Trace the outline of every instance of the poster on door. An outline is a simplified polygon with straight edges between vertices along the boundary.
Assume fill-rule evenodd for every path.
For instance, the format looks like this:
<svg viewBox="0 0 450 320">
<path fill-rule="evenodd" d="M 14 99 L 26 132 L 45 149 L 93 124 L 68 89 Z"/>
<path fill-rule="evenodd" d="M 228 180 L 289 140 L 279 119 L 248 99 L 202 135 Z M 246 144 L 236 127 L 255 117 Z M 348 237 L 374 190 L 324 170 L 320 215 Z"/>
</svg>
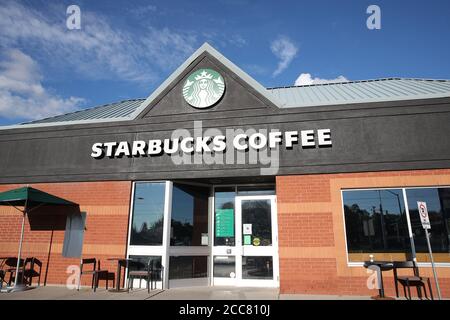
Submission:
<svg viewBox="0 0 450 320">
<path fill-rule="evenodd" d="M 251 235 L 252 233 L 252 224 L 243 224 L 243 234 L 246 235 Z"/>
</svg>

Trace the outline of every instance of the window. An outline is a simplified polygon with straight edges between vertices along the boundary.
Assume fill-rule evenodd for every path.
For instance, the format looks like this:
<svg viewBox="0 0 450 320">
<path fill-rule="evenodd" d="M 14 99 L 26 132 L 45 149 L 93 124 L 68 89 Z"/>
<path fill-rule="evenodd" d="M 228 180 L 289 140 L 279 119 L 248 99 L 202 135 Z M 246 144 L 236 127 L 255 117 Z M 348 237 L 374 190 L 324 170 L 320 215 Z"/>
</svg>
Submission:
<svg viewBox="0 0 450 320">
<path fill-rule="evenodd" d="M 262 195 L 276 195 L 275 188 L 272 184 L 268 186 L 238 186 L 237 188 L 238 196 L 243 196 Z"/>
<path fill-rule="evenodd" d="M 208 204 L 209 188 L 200 187 L 174 183 L 173 188 L 172 201 L 171 237 L 170 242 L 171 246 L 201 246 L 202 233 L 208 233 Z"/>
<path fill-rule="evenodd" d="M 242 227 L 244 228 L 245 225 L 250 225 L 252 229 L 251 235 L 246 235 L 243 229 L 244 245 L 268 246 L 272 245 L 272 235 L 271 212 L 271 200 L 242 200 Z M 248 239 L 246 244 L 246 238 Z"/>
<path fill-rule="evenodd" d="M 235 263 L 235 257 L 233 256 L 214 256 L 214 277 L 218 277 L 233 278 L 235 277 L 236 270 Z"/>
<path fill-rule="evenodd" d="M 169 264 L 169 280 L 181 279 L 204 278 L 208 276 L 207 268 L 208 258 L 207 256 L 171 256 Z"/>
<path fill-rule="evenodd" d="M 419 253 L 428 253 L 428 248 L 426 240 L 425 231 L 421 224 L 417 206 L 417 201 L 422 201 L 426 202 L 431 226 L 430 235 L 430 241 L 436 261 L 442 260 L 445 256 L 448 263 L 448 255 L 450 248 L 449 244 L 450 240 L 450 188 L 420 188 L 416 189 L 406 189 L 412 230 L 414 237 L 415 246 L 419 261 L 427 259 L 426 255 L 419 255 Z M 438 254 L 447 253 L 444 257 Z"/>
<path fill-rule="evenodd" d="M 134 202 L 132 216 L 132 225 L 130 239 L 130 245 L 144 245 L 149 246 L 162 245 L 163 235 L 164 208 L 165 196 L 165 182 L 158 183 L 146 182 L 144 183 L 135 183 Z"/>
<path fill-rule="evenodd" d="M 214 209 L 215 214 L 214 225 L 215 223 L 214 232 L 215 237 L 214 240 L 214 246 L 235 246 L 235 234 L 234 230 L 235 220 L 235 195 L 236 197 L 235 187 L 219 187 L 215 189 L 214 202 L 215 211 Z"/>
<path fill-rule="evenodd" d="M 410 253 L 411 251 L 402 189 L 379 189 L 381 190 L 343 191 L 344 210 L 347 242 L 347 246 L 350 259 L 352 253 L 384 253 L 388 252 L 395 253 Z M 378 254 L 377 259 L 381 258 Z"/>
<path fill-rule="evenodd" d="M 148 266 L 149 262 L 155 267 L 153 268 L 159 269 L 161 266 L 161 256 L 145 256 L 131 255 L 129 258 L 132 260 L 129 265 L 129 270 L 132 271 L 147 271 Z M 156 278 L 156 280 L 161 281 L 162 273 L 159 272 L 154 274 Z"/>
<path fill-rule="evenodd" d="M 373 254 L 376 260 L 411 260 L 413 251 L 411 245 L 411 241 L 409 237 L 407 213 L 405 207 L 405 201 L 407 201 L 410 224 L 413 236 L 413 241 L 417 262 L 429 262 L 428 249 L 425 233 L 420 220 L 417 205 L 418 201 L 426 201 L 431 224 L 430 239 L 435 261 L 440 262 L 450 262 L 450 188 L 440 187 L 414 188 L 367 190 L 347 190 L 343 192 L 344 213 L 349 261 L 362 261 L 367 260 L 369 254 Z M 403 196 L 403 190 L 406 194 L 406 200 Z"/>
<path fill-rule="evenodd" d="M 272 257 L 267 257 L 247 256 L 249 257 L 242 256 L 242 279 L 273 279 L 273 261 Z"/>
</svg>

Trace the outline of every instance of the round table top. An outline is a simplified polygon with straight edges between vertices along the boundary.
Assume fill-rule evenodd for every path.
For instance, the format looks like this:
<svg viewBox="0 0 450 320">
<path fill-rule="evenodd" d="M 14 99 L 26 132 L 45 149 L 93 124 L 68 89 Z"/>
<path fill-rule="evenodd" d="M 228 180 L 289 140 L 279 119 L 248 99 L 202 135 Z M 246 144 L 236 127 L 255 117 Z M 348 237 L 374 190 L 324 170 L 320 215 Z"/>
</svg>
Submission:
<svg viewBox="0 0 450 320">
<path fill-rule="evenodd" d="M 372 265 L 376 265 L 376 266 L 380 267 L 381 270 L 389 270 L 393 269 L 393 263 L 390 261 L 365 261 L 364 263 L 364 267 L 367 268 Z"/>
</svg>

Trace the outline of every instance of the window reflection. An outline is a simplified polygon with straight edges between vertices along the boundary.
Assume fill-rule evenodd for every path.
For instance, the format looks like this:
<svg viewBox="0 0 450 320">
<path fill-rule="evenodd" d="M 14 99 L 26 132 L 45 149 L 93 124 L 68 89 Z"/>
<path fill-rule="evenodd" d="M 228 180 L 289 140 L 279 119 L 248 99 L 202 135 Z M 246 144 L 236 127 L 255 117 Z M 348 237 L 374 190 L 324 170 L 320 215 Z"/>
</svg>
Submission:
<svg viewBox="0 0 450 320">
<path fill-rule="evenodd" d="M 236 270 L 235 265 L 235 257 L 233 256 L 215 256 L 214 259 L 214 277 L 218 277 L 233 278 L 235 277 Z"/>
<path fill-rule="evenodd" d="M 165 192 L 165 182 L 153 183 L 136 183 L 134 196 L 132 218 L 132 226 L 130 238 L 130 245 L 162 245 L 163 231 L 164 208 Z"/>
<path fill-rule="evenodd" d="M 265 257 L 247 256 L 249 257 L 242 256 L 242 279 L 273 279 L 273 261 L 272 257 Z"/>
<path fill-rule="evenodd" d="M 236 195 L 234 187 L 220 187 L 215 189 L 214 201 L 215 205 L 215 218 L 214 220 L 215 224 L 214 228 L 215 232 L 214 245 L 217 246 L 234 246 L 235 244 L 234 222 L 235 214 L 235 197 Z M 218 230 L 218 227 L 222 228 L 225 226 L 218 226 L 217 221 L 219 216 L 225 213 L 223 210 L 227 210 L 228 209 L 232 210 L 232 218 L 230 222 L 231 226 L 231 232 L 222 233 L 223 230 Z"/>
<path fill-rule="evenodd" d="M 200 246 L 202 233 L 208 233 L 208 204 L 209 188 L 186 185 L 174 183 L 173 187 L 172 200 L 171 238 L 170 243 L 173 246 Z"/>
<path fill-rule="evenodd" d="M 208 276 L 207 271 L 207 266 L 208 256 L 171 256 L 169 263 L 169 280 L 180 279 L 203 278 Z"/>
<path fill-rule="evenodd" d="M 245 236 L 250 237 L 247 244 L 255 246 L 268 246 L 272 244 L 271 212 L 271 200 L 243 200 L 242 203 L 242 225 L 247 224 L 251 226 L 251 234 L 247 234 L 247 236 L 243 230 L 244 244 L 245 246 Z"/>
<path fill-rule="evenodd" d="M 450 188 L 421 188 L 419 189 L 408 189 L 406 190 L 412 230 L 414 235 L 414 241 L 417 254 L 418 253 L 428 253 L 428 248 L 426 240 L 425 231 L 422 226 L 417 207 L 417 201 L 426 201 L 431 226 L 430 235 L 430 241 L 433 253 L 450 253 L 450 249 L 449 245 L 450 239 Z"/>
<path fill-rule="evenodd" d="M 407 222 L 402 191 L 401 189 L 383 189 L 381 190 L 344 191 L 343 194 L 345 221 L 348 251 L 349 253 L 372 252 L 410 252 L 410 241 L 408 235 Z"/>
<path fill-rule="evenodd" d="M 129 257 L 131 260 L 128 266 L 130 272 L 131 271 L 147 271 L 148 269 L 149 264 L 150 262 L 150 267 L 153 266 L 153 268 L 157 270 L 161 269 L 162 264 L 161 263 L 161 256 L 144 256 L 132 255 Z M 163 272 L 157 272 L 154 274 L 155 280 L 161 281 L 162 273 Z"/>
</svg>

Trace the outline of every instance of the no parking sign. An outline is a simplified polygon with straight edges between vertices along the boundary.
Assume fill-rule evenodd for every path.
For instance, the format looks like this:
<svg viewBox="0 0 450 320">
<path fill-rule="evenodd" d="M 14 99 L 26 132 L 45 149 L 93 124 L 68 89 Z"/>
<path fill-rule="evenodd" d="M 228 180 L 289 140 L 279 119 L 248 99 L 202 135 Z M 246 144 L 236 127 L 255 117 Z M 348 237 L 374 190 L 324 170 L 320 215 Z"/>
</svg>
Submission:
<svg viewBox="0 0 450 320">
<path fill-rule="evenodd" d="M 418 201 L 417 203 L 419 214 L 423 228 L 426 229 L 431 229 L 427 207 L 426 202 L 422 202 Z"/>
<path fill-rule="evenodd" d="M 421 201 L 417 201 L 418 210 L 422 225 L 423 229 L 425 229 L 425 234 L 427 242 L 430 258 L 434 276 L 436 286 L 438 293 L 439 300 L 441 300 L 441 294 L 439 285 L 435 266 L 433 256 L 430 240 L 430 235 L 428 231 L 431 227 L 430 223 L 429 218 L 426 202 Z"/>
</svg>

